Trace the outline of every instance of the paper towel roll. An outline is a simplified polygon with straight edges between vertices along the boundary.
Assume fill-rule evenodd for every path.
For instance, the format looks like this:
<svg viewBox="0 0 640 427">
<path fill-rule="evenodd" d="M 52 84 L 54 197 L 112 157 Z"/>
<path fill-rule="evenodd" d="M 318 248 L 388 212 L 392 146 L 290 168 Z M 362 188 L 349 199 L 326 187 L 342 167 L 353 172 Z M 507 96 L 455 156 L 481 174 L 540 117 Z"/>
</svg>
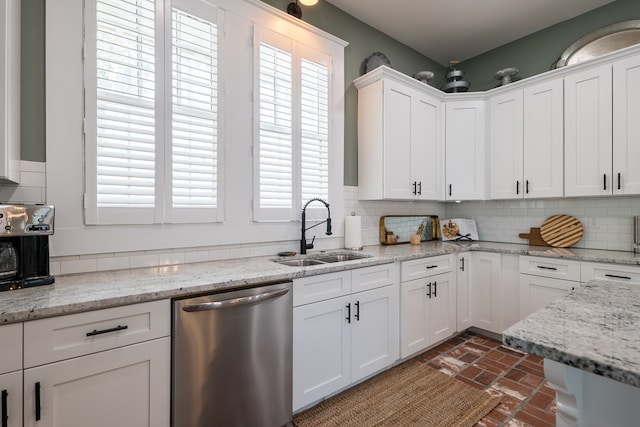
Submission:
<svg viewBox="0 0 640 427">
<path fill-rule="evenodd" d="M 348 249 L 362 249 L 362 239 L 361 216 L 349 216 L 345 218 L 345 243 L 344 247 Z"/>
</svg>

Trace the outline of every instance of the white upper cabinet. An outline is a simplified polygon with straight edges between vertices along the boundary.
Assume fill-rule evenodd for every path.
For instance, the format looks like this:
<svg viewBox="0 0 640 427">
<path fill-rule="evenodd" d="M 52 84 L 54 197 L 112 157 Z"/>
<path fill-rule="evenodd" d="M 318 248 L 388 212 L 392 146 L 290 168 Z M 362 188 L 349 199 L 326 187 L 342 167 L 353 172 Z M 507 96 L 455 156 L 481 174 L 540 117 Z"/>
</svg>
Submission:
<svg viewBox="0 0 640 427">
<path fill-rule="evenodd" d="M 21 0 L 0 0 L 0 110 L 2 110 L 0 114 L 0 180 L 7 180 L 15 183 L 19 183 L 20 173 L 20 71 L 21 19 Z"/>
<path fill-rule="evenodd" d="M 489 177 L 490 199 L 497 199 L 561 197 L 563 193 L 563 86 L 562 79 L 554 79 L 497 95 L 490 99 L 490 109 L 489 154 L 490 158 Z"/>
<path fill-rule="evenodd" d="M 592 196 L 612 194 L 613 181 L 612 176 L 612 74 L 610 63 L 569 74 L 565 77 L 565 196 Z"/>
<path fill-rule="evenodd" d="M 485 199 L 485 100 L 454 100 L 445 102 L 445 200 L 480 200 Z"/>
<path fill-rule="evenodd" d="M 439 99 L 427 93 L 428 87 L 396 71 L 384 67 L 380 67 L 357 80 L 358 94 L 358 169 L 359 199 L 366 200 L 397 199 L 412 200 L 440 200 L 442 196 L 442 107 Z M 415 85 L 423 85 L 425 90 L 418 90 Z"/>
<path fill-rule="evenodd" d="M 507 199 L 524 197 L 523 168 L 523 93 L 520 89 L 492 97 L 489 102 L 490 127 L 489 134 L 489 190 L 491 199 Z"/>
<path fill-rule="evenodd" d="M 613 180 L 612 184 L 613 194 L 640 194 L 640 168 L 638 164 L 640 156 L 640 54 L 613 63 Z"/>
</svg>

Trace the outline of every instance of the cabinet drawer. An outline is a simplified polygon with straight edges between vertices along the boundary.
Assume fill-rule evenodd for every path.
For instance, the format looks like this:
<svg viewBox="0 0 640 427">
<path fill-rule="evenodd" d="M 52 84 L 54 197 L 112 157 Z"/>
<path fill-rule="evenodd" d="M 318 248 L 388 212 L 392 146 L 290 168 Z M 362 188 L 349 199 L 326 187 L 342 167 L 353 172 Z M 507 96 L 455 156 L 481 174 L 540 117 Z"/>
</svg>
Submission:
<svg viewBox="0 0 640 427">
<path fill-rule="evenodd" d="M 575 281 L 580 282 L 580 261 L 558 259 L 552 258 L 521 256 L 519 262 L 520 266 L 519 269 L 520 273 L 552 278 Z"/>
<path fill-rule="evenodd" d="M 0 326 L 0 374 L 22 369 L 22 323 L 17 323 L 8 325 Z"/>
<path fill-rule="evenodd" d="M 128 345 L 170 335 L 170 300 L 158 301 L 87 312 L 37 320 L 24 323 L 24 362 L 25 368 L 31 367 Z"/>
<path fill-rule="evenodd" d="M 351 271 L 352 277 L 352 281 L 351 292 L 353 293 L 399 283 L 399 271 L 397 263 L 392 263 L 356 269 Z"/>
<path fill-rule="evenodd" d="M 414 260 L 402 262 L 401 267 L 401 282 L 412 280 L 452 271 L 454 263 L 454 255 L 441 255 L 443 256 L 438 256 Z"/>
<path fill-rule="evenodd" d="M 583 262 L 581 265 L 581 276 L 583 283 L 593 279 L 606 280 L 612 280 L 631 283 L 640 284 L 640 266 L 628 266 L 611 264 L 593 263 Z"/>
<path fill-rule="evenodd" d="M 351 294 L 351 271 L 338 272 L 296 279 L 293 280 L 293 307 Z"/>
</svg>

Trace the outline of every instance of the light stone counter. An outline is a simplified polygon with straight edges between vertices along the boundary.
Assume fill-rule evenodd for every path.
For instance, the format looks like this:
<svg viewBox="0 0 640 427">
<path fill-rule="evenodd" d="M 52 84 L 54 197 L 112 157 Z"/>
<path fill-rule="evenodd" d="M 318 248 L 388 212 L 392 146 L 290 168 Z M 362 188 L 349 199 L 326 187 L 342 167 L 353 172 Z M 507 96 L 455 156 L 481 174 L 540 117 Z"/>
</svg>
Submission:
<svg viewBox="0 0 640 427">
<path fill-rule="evenodd" d="M 0 293 L 0 325 L 46 317 L 161 299 L 180 297 L 272 282 L 285 281 L 301 277 L 392 262 L 408 260 L 451 253 L 471 251 L 482 251 L 574 259 L 588 261 L 640 265 L 640 257 L 630 252 L 619 252 L 576 249 L 562 249 L 513 244 L 485 242 L 466 242 L 456 243 L 428 242 L 420 245 L 369 246 L 360 252 L 372 256 L 361 260 L 305 267 L 284 266 L 273 262 L 277 257 L 259 257 L 159 267 L 57 276 L 55 285 L 51 285 Z"/>
<path fill-rule="evenodd" d="M 593 280 L 580 288 L 532 314 L 503 332 L 503 340 L 508 346 L 541 356 L 547 359 L 602 376 L 636 387 L 640 387 L 640 285 L 609 281 Z"/>
</svg>

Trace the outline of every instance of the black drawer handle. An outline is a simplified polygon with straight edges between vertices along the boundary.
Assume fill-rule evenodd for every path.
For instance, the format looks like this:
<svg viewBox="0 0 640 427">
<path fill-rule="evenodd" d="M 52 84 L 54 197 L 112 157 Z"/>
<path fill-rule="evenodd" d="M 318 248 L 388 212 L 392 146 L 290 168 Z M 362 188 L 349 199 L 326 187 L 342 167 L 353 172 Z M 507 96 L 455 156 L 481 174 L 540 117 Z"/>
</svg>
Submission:
<svg viewBox="0 0 640 427">
<path fill-rule="evenodd" d="M 117 327 L 105 329 L 103 330 L 98 330 L 94 329 L 93 331 L 86 333 L 87 337 L 99 335 L 108 333 L 115 332 L 128 329 L 128 325 L 118 325 Z"/>
<path fill-rule="evenodd" d="M 349 322 L 347 323 L 351 323 L 351 305 L 350 303 L 346 305 L 347 311 L 347 315 L 346 320 Z"/>
<path fill-rule="evenodd" d="M 435 265 L 429 265 L 431 266 L 426 266 L 426 270 L 427 269 L 437 268 L 439 266 Z"/>
<path fill-rule="evenodd" d="M 626 276 L 622 276 L 613 274 L 605 274 L 606 277 L 608 277 L 620 279 L 631 280 L 631 277 Z"/>
<path fill-rule="evenodd" d="M 2 414 L 1 413 L 2 420 L 2 424 L 1 422 L 2 427 L 7 427 L 8 425 L 8 392 L 6 389 L 1 391 L 1 408 Z"/>
<path fill-rule="evenodd" d="M 558 271 L 557 270 L 557 268 L 553 267 L 541 266 L 537 266 L 537 268 L 548 270 Z"/>
<path fill-rule="evenodd" d="M 35 420 L 40 422 L 41 418 L 41 387 L 40 382 L 36 382 L 35 385 Z"/>
</svg>

